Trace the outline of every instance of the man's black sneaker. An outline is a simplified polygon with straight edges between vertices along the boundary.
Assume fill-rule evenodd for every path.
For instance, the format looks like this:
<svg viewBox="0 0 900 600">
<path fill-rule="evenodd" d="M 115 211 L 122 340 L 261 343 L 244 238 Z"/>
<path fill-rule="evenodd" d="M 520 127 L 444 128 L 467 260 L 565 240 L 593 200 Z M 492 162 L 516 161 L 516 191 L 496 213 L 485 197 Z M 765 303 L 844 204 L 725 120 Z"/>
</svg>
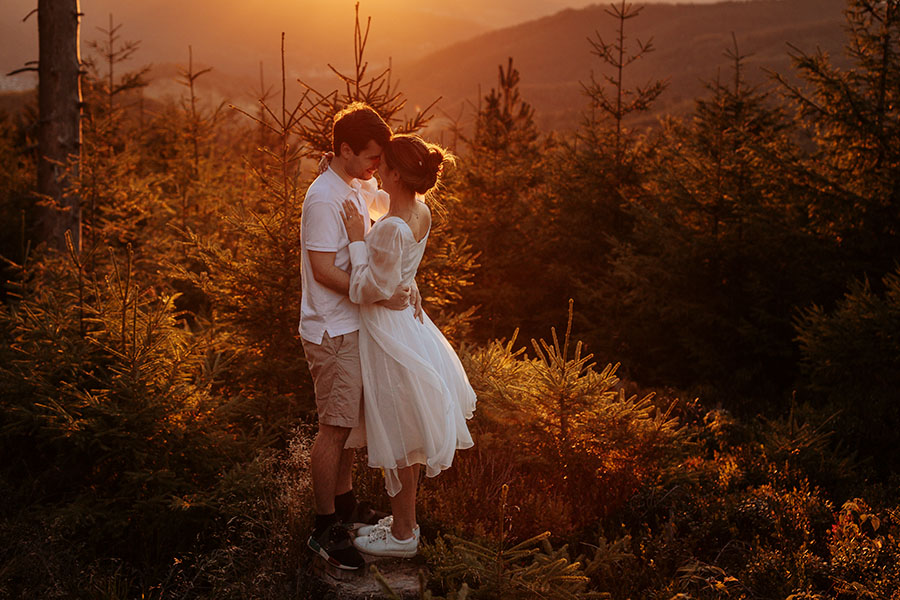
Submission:
<svg viewBox="0 0 900 600">
<path fill-rule="evenodd" d="M 390 515 L 374 509 L 369 501 L 365 501 L 357 503 L 352 513 L 346 519 L 342 519 L 346 526 L 353 529 L 366 525 L 375 525 L 380 520 Z"/>
<path fill-rule="evenodd" d="M 312 551 L 337 568 L 347 570 L 357 570 L 366 563 L 357 549 L 353 546 L 350 535 L 345 528 L 337 522 L 327 528 L 318 537 L 314 534 L 309 537 L 307 544 Z"/>
</svg>

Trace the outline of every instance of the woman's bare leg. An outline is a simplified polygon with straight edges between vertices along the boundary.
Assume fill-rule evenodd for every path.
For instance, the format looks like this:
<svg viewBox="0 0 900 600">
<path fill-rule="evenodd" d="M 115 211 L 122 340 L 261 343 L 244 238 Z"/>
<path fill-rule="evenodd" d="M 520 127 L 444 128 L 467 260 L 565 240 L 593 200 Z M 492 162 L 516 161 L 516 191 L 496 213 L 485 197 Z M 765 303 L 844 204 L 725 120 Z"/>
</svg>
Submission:
<svg viewBox="0 0 900 600">
<path fill-rule="evenodd" d="M 413 537 L 413 530 L 416 524 L 416 495 L 420 465 L 416 464 L 409 467 L 398 469 L 398 475 L 402 488 L 391 500 L 391 505 L 393 516 L 392 535 L 399 540 L 405 540 Z"/>
</svg>

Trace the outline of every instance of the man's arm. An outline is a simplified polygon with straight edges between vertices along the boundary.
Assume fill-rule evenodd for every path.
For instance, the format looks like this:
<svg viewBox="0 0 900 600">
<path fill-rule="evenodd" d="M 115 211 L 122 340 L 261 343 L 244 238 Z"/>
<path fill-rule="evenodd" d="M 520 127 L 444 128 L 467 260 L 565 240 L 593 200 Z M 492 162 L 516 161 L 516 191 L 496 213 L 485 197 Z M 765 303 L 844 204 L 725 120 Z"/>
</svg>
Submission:
<svg viewBox="0 0 900 600">
<path fill-rule="evenodd" d="M 310 251 L 308 253 L 313 276 L 316 281 L 332 290 L 345 295 L 349 294 L 350 275 L 334 265 L 335 252 Z M 410 303 L 410 287 L 401 285 L 397 287 L 391 298 L 376 302 L 392 310 L 404 310 Z"/>
<path fill-rule="evenodd" d="M 350 275 L 334 265 L 336 252 L 325 252 L 308 250 L 308 254 L 313 277 L 317 282 L 334 291 L 344 295 L 349 295 Z"/>
</svg>

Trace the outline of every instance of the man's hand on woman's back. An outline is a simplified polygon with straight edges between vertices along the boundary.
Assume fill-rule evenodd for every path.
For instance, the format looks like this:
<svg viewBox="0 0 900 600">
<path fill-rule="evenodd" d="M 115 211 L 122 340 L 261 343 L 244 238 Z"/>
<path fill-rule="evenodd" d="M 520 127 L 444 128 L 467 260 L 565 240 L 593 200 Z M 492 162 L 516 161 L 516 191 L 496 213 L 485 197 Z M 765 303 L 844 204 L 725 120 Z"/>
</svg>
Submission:
<svg viewBox="0 0 900 600">
<path fill-rule="evenodd" d="M 410 305 L 411 290 L 410 286 L 399 285 L 390 299 L 379 301 L 378 303 L 392 310 L 404 310 Z"/>
</svg>

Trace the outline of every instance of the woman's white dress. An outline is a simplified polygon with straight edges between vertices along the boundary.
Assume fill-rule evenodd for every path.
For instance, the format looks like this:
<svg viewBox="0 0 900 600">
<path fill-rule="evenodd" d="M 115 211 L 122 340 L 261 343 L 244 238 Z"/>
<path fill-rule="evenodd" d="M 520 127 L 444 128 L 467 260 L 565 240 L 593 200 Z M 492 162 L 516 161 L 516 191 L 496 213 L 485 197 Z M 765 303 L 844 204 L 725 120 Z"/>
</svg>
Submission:
<svg viewBox="0 0 900 600">
<path fill-rule="evenodd" d="M 465 421 L 472 417 L 476 401 L 475 395 L 457 355 L 440 331 L 426 314 L 423 323 L 415 319 L 413 306 L 398 312 L 373 303 L 390 297 L 399 284 L 412 285 L 425 249 L 428 233 L 418 243 L 407 223 L 399 217 L 387 216 L 377 222 L 365 237 L 365 253 L 359 244 L 351 244 L 352 269 L 349 296 L 352 301 L 360 305 L 360 354 L 364 393 L 364 424 L 352 431 L 348 447 L 368 445 L 368 466 L 384 469 L 387 493 L 394 497 L 401 489 L 397 470 L 418 463 L 424 465 L 426 475 L 432 477 L 451 466 L 455 451 L 474 446 Z"/>
</svg>

